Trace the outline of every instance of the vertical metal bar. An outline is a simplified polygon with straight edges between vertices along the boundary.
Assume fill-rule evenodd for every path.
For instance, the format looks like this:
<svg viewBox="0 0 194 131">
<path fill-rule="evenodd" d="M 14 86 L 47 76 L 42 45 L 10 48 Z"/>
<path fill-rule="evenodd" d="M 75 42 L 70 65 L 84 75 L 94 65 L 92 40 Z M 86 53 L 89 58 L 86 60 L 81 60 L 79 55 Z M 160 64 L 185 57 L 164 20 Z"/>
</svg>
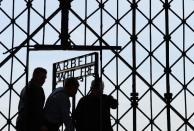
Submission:
<svg viewBox="0 0 194 131">
<path fill-rule="evenodd" d="M 99 72 L 98 65 L 99 61 L 98 60 L 98 53 L 96 52 L 94 53 L 95 57 L 95 68 L 94 66 L 95 70 L 95 77 L 99 77 L 99 73 L 98 70 Z"/>
<path fill-rule="evenodd" d="M 185 19 L 185 0 L 182 1 L 182 5 L 183 17 L 182 15 L 183 19 L 182 17 L 183 21 L 183 53 L 182 52 L 183 58 L 183 74 L 184 84 L 183 82 L 184 88 L 183 86 L 184 90 L 185 106 L 184 104 L 185 108 L 185 118 L 187 121 L 188 118 L 187 109 L 188 111 L 187 106 L 187 93 L 186 88 L 187 90 L 186 83 L 186 68 L 185 61 L 186 63 L 185 58 L 186 55 L 185 50 L 185 23 L 184 22 L 186 22 Z M 185 125 L 185 131 L 187 131 L 188 130 L 187 125 L 186 123 Z"/>
<path fill-rule="evenodd" d="M 99 4 L 100 10 L 100 38 L 104 37 L 103 36 L 103 9 L 104 7 L 103 0 L 100 0 L 100 6 Z M 102 41 L 101 40 L 99 41 L 100 45 L 100 68 L 102 69 L 102 56 L 103 55 L 102 50 Z M 100 131 L 102 131 L 102 123 L 103 123 L 102 119 L 102 115 L 100 115 Z M 102 114 L 102 104 L 100 104 L 100 114 Z M 101 71 L 99 75 L 102 80 L 102 70 Z M 100 103 L 102 103 L 102 96 L 100 99 Z"/>
<path fill-rule="evenodd" d="M 61 40 L 61 45 L 65 48 L 63 49 L 68 49 L 70 46 L 70 44 L 68 40 L 69 40 L 68 26 L 69 16 L 69 12 L 71 0 L 60 0 L 61 16 L 61 32 L 60 36 Z"/>
<path fill-rule="evenodd" d="M 131 105 L 132 103 L 133 113 L 133 131 L 136 131 L 137 129 L 137 113 L 136 115 L 137 107 L 137 99 L 138 95 L 136 91 L 136 38 L 137 40 L 136 31 L 136 11 L 137 5 L 136 0 L 133 0 L 131 5 L 132 11 L 132 34 L 131 38 L 132 42 L 132 90 L 131 97 L 132 101 Z"/>
<path fill-rule="evenodd" d="M 119 78 L 119 76 L 118 67 L 119 69 L 118 64 L 119 64 L 118 57 L 116 57 L 116 98 L 118 102 L 119 96 L 119 82 L 118 84 Z M 118 30 L 119 32 L 119 25 L 118 27 L 119 21 L 118 22 L 119 18 L 119 0 L 117 0 L 117 17 L 116 32 L 116 46 L 118 46 L 119 40 L 118 36 L 119 36 Z M 117 108 L 116 113 L 116 131 L 119 131 L 119 120 L 118 122 L 119 116 L 119 108 Z"/>
<path fill-rule="evenodd" d="M 103 36 L 103 9 L 104 7 L 103 0 L 100 0 L 100 5 L 99 3 L 100 11 L 100 38 L 104 37 Z M 102 69 L 102 42 L 103 41 L 99 40 L 100 46 L 100 68 Z M 99 75 L 101 78 L 102 76 L 102 70 L 101 72 Z"/>
<path fill-rule="evenodd" d="M 44 10 L 43 17 L 44 19 L 42 20 L 45 20 L 46 14 L 46 0 L 44 0 Z M 43 34 L 42 43 L 44 46 L 45 42 L 45 25 L 43 28 Z"/>
<path fill-rule="evenodd" d="M 60 33 L 61 45 L 62 45 L 64 49 L 66 49 L 70 48 L 69 37 L 68 28 L 69 16 L 69 12 L 71 0 L 60 0 L 61 16 L 61 35 Z M 75 109 L 75 97 L 73 97 L 72 100 L 72 113 Z"/>
<path fill-rule="evenodd" d="M 150 41 L 150 53 L 149 51 L 150 55 L 150 85 L 154 84 L 153 83 L 153 72 L 152 68 L 153 70 L 152 65 L 152 54 L 153 56 L 152 51 L 152 2 L 153 1 L 149 0 L 149 25 L 150 23 L 149 28 L 149 35 L 150 39 L 149 37 Z M 152 95 L 152 90 L 150 90 L 150 120 L 153 121 L 153 102 L 152 104 L 153 100 Z M 153 131 L 153 123 L 151 123 L 151 131 Z M 153 88 L 152 86 L 151 88 Z"/>
<path fill-rule="evenodd" d="M 26 4 L 28 9 L 27 18 L 27 39 L 29 37 L 30 33 L 30 22 L 31 18 L 30 20 L 31 16 L 30 18 L 31 12 L 30 14 L 31 10 L 30 9 L 32 5 L 32 0 L 28 0 L 27 4 Z M 29 41 L 31 40 L 28 40 L 26 43 L 27 47 L 26 51 L 27 49 L 26 60 L 26 66 L 25 70 L 26 74 L 26 86 L 28 84 L 29 78 L 28 80 L 29 70 L 29 50 L 30 42 Z"/>
<path fill-rule="evenodd" d="M 169 28 L 169 14 L 168 10 L 169 12 L 170 2 L 169 4 L 168 0 L 165 0 L 164 6 L 165 12 L 165 36 L 164 38 L 166 43 L 165 48 L 166 46 L 166 67 L 165 71 L 166 75 L 166 91 L 165 96 L 167 107 L 166 106 L 167 110 L 167 130 L 170 131 L 171 131 L 171 124 L 170 109 L 170 104 L 172 96 L 172 94 L 170 92 L 170 70 L 171 72 L 169 65 L 169 43 L 170 39 Z"/>
<path fill-rule="evenodd" d="M 87 24 L 87 17 L 88 13 L 87 10 L 88 6 L 88 2 L 89 1 L 85 0 L 85 20 Z M 84 30 L 84 45 L 86 46 L 87 45 L 86 40 L 87 42 L 87 35 L 86 37 L 87 33 L 87 27 L 85 25 Z"/>
<path fill-rule="evenodd" d="M 84 45 L 86 46 L 87 45 L 86 40 L 87 42 L 87 37 L 86 34 L 87 36 L 86 30 L 87 32 L 87 28 L 88 27 L 84 26 Z M 85 20 L 87 24 L 87 18 L 86 20 L 87 16 L 87 12 L 88 2 L 89 1 L 85 0 Z M 88 94 L 86 93 L 87 87 L 87 77 L 85 77 L 85 82 L 84 89 L 85 87 L 84 91 L 84 95 Z M 87 59 L 87 58 L 88 57 L 84 58 Z M 86 69 L 85 68 L 85 70 L 86 70 Z M 96 75 L 95 74 L 95 76 L 96 76 Z"/>
<path fill-rule="evenodd" d="M 87 82 L 86 71 L 86 67 L 84 70 L 85 83 L 84 90 L 84 95 L 88 94 L 87 93 Z M 86 56 L 85 59 L 85 63 L 86 65 L 87 58 Z M 83 78 L 82 77 L 82 79 L 83 79 Z"/>
<path fill-rule="evenodd" d="M 7 56 L 4 60 L 2 60 L 0 64 L 0 68 L 14 55 L 25 45 L 28 41 L 42 29 L 42 27 L 46 25 L 48 21 L 50 21 L 60 10 L 60 8 L 59 8 L 55 10 L 44 22 L 37 27 L 37 29 L 30 34 L 16 49 L 15 47 L 15 51 L 14 49 L 11 54 Z"/>
<path fill-rule="evenodd" d="M 53 64 L 53 69 L 52 73 L 53 77 L 51 78 L 53 78 L 52 83 L 52 89 L 53 91 L 56 87 L 56 63 Z"/>
<path fill-rule="evenodd" d="M 13 71 L 14 65 L 14 56 L 12 56 L 11 59 L 10 74 L 9 89 L 9 103 L 8 116 L 7 121 L 8 127 L 8 131 L 10 131 L 11 117 L 11 107 L 12 103 L 11 105 L 12 101 L 12 92 L 13 84 L 12 86 L 13 77 L 13 73 L 14 69 Z M 12 28 L 12 41 L 11 46 L 12 50 L 10 51 L 12 51 L 14 46 L 16 45 L 14 45 L 15 35 L 15 30 L 14 26 L 15 22 L 14 16 L 15 18 L 15 0 L 13 0 L 12 11 L 12 22 L 11 20 Z"/>
<path fill-rule="evenodd" d="M 149 51 L 150 55 L 150 85 L 154 84 L 153 83 L 153 72 L 152 68 L 153 70 L 152 65 L 152 54 L 153 56 L 152 51 L 152 0 L 149 0 L 149 8 L 150 6 L 149 11 L 149 25 L 150 23 L 149 28 L 149 33 L 150 39 L 149 37 L 150 41 L 150 53 Z M 150 120 L 153 121 L 153 102 L 152 104 L 153 100 L 152 95 L 152 90 L 150 90 Z M 153 131 L 153 123 L 151 123 L 151 131 Z M 153 88 L 152 86 L 151 88 Z"/>
</svg>

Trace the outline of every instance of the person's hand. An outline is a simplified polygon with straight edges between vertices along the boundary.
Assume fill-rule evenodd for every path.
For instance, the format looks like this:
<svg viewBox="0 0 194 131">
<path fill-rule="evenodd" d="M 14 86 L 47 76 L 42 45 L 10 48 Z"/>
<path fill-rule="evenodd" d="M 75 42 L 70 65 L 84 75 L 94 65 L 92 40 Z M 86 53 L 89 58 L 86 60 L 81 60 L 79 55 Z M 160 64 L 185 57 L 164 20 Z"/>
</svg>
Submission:
<svg viewBox="0 0 194 131">
<path fill-rule="evenodd" d="M 108 96 L 109 98 L 110 107 L 113 109 L 116 109 L 118 106 L 118 100 L 114 99 L 113 96 L 110 95 Z"/>
</svg>

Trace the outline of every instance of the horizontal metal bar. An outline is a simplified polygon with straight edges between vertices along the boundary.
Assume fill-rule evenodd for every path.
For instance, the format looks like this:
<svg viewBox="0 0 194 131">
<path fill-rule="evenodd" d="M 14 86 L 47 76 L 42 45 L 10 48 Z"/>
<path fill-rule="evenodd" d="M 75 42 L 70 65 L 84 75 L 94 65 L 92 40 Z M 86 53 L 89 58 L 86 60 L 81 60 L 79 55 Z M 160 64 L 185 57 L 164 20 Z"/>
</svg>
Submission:
<svg viewBox="0 0 194 131">
<path fill-rule="evenodd" d="M 44 27 L 55 15 L 56 17 L 56 13 L 57 15 L 59 11 L 60 13 L 61 8 L 57 8 L 48 18 L 43 21 L 43 23 L 38 26 L 35 31 L 28 36 L 16 49 L 11 52 L 10 53 L 5 59 L 1 61 L 0 66 L 0 68 L 9 60 L 24 46 L 25 46 L 25 45 L 29 40 L 30 42 L 30 38 L 31 39 Z"/>
<path fill-rule="evenodd" d="M 108 49 L 115 50 L 121 50 L 121 46 L 87 46 L 77 45 L 71 46 L 71 47 L 67 49 L 61 45 L 35 45 L 34 48 L 32 47 L 29 49 L 33 51 L 34 50 L 77 50 L 84 51 L 99 50 L 110 50 Z"/>
</svg>

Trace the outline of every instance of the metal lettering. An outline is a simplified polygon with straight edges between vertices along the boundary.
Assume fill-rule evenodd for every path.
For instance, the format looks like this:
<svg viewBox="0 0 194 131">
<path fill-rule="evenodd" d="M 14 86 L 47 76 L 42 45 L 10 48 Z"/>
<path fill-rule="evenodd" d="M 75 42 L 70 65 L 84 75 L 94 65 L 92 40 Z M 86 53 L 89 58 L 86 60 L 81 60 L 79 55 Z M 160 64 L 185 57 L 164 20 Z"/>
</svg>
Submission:
<svg viewBox="0 0 194 131">
<path fill-rule="evenodd" d="M 56 76 L 56 81 L 57 83 L 64 80 L 65 79 L 71 77 L 78 77 L 80 78 L 91 75 L 95 75 L 95 61 L 97 60 L 95 60 L 97 53 L 92 53 L 90 54 L 85 55 L 78 57 L 77 57 L 63 61 L 56 63 L 55 62 Z"/>
<path fill-rule="evenodd" d="M 79 57 L 78 60 L 78 66 L 80 66 L 82 62 L 83 57 Z M 86 58 L 87 58 L 87 57 L 86 56 Z"/>
<path fill-rule="evenodd" d="M 61 70 L 60 65 L 58 62 L 56 65 L 56 71 L 60 71 Z"/>
<path fill-rule="evenodd" d="M 68 69 L 68 61 L 64 61 L 63 65 L 63 69 Z"/>
<path fill-rule="evenodd" d="M 86 67 L 86 74 L 90 75 L 92 70 L 91 66 L 87 66 L 89 67 Z"/>
<path fill-rule="evenodd" d="M 77 67 L 76 66 L 76 59 L 71 59 L 71 68 Z"/>
</svg>

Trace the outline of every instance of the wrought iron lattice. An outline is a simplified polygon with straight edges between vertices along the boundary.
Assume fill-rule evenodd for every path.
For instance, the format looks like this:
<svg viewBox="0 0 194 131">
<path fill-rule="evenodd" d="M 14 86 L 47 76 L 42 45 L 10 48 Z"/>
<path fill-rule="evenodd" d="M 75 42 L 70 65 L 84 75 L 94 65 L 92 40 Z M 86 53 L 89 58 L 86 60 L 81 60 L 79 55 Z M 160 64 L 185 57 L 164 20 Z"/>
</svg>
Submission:
<svg viewBox="0 0 194 131">
<path fill-rule="evenodd" d="M 193 23 L 194 17 L 194 0 L 72 0 L 49 1 L 43 0 L 19 0 L 15 1 L 7 0 L 0 0 L 0 52 L 1 54 L 0 61 L 0 130 L 15 130 L 15 120 L 17 116 L 17 106 L 20 90 L 29 80 L 30 54 L 34 50 L 45 50 L 49 52 L 51 50 L 69 50 L 64 53 L 72 53 L 71 51 L 82 50 L 90 52 L 96 50 L 100 52 L 100 72 L 106 84 L 106 93 L 114 95 L 119 101 L 119 107 L 116 111 L 112 111 L 112 126 L 115 131 L 184 131 L 189 131 L 194 130 L 194 111 L 192 106 L 194 102 L 194 73 L 194 58 L 193 54 L 194 50 L 194 27 Z M 87 80 L 85 80 L 85 86 L 87 86 Z"/>
</svg>

